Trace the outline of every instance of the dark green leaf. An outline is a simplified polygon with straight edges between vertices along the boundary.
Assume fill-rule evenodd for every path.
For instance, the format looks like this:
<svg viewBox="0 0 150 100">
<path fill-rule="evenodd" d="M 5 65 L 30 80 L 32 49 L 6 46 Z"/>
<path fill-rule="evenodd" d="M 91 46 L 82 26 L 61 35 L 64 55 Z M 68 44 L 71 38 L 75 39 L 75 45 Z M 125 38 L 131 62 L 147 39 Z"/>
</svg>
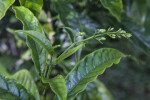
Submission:
<svg viewBox="0 0 150 100">
<path fill-rule="evenodd" d="M 37 43 L 35 43 L 35 41 L 31 38 L 28 36 L 27 37 L 27 41 L 26 39 L 28 47 L 31 49 L 32 58 L 35 65 L 36 71 L 40 76 L 43 76 L 46 68 L 45 68 L 47 65 L 47 60 L 48 52 L 41 46 Z M 22 6 L 18 7 L 13 7 L 13 8 L 15 11 L 16 16 L 23 24 L 24 31 L 25 30 L 32 30 L 40 32 L 42 34 L 44 34 L 43 30 L 39 22 L 32 12 L 29 9 Z"/>
<path fill-rule="evenodd" d="M 30 31 L 24 30 L 19 30 L 14 32 L 22 32 L 33 39 L 35 41 L 38 43 L 40 44 L 38 45 L 40 45 L 47 50 L 48 53 L 52 55 L 54 51 L 51 44 L 50 45 L 50 41 L 45 37 L 45 35 L 40 33 L 40 32 L 29 30 Z"/>
<path fill-rule="evenodd" d="M 134 44 L 138 47 L 139 47 L 145 52 L 148 54 L 150 54 L 150 41 L 149 37 L 150 35 L 146 33 L 146 31 L 144 27 L 140 26 L 139 26 L 134 22 L 133 21 L 133 20 L 127 17 L 123 17 L 122 19 L 122 23 L 125 27 L 126 29 L 127 27 L 128 32 L 129 30 L 131 34 L 132 32 L 132 36 L 133 35 L 131 39 Z"/>
<path fill-rule="evenodd" d="M 56 0 L 52 2 L 53 6 L 53 7 L 55 10 L 59 15 L 60 19 L 64 25 L 65 27 L 69 27 L 71 28 L 73 32 L 73 33 L 77 34 L 80 30 L 80 32 L 84 32 L 88 34 L 88 35 L 93 33 L 98 26 L 99 28 L 99 25 L 87 16 L 80 14 L 77 12 L 75 10 L 71 4 L 70 4 L 65 0 Z M 69 34 L 73 42 L 74 39 L 74 37 L 72 33 L 72 32 L 71 32 L 67 30 L 67 31 Z"/>
<path fill-rule="evenodd" d="M 100 0 L 103 6 L 110 11 L 110 12 L 120 23 L 121 12 L 123 7 L 122 0 Z"/>
<path fill-rule="evenodd" d="M 66 82 L 63 76 L 61 75 L 59 75 L 55 77 L 54 78 L 49 80 L 50 79 L 46 80 L 46 79 L 41 80 L 45 83 L 49 83 L 50 86 L 52 90 L 59 98 L 59 100 L 66 100 L 67 96 L 67 93 Z"/>
<path fill-rule="evenodd" d="M 148 6 L 147 8 L 147 1 L 145 0 L 135 0 L 138 8 L 138 11 L 140 15 L 140 19 L 142 23 L 144 23 L 146 18 L 148 8 L 147 10 Z M 137 13 L 137 12 L 136 11 L 136 13 Z"/>
<path fill-rule="evenodd" d="M 39 15 L 41 10 L 43 6 L 43 0 L 19 0 L 21 6 L 24 6 L 32 11 L 34 14 Z"/>
<path fill-rule="evenodd" d="M 66 77 L 67 92 L 68 98 L 69 99 L 75 98 L 77 94 L 83 91 L 86 87 L 87 83 L 94 81 L 98 75 L 101 75 L 107 67 L 111 67 L 113 64 L 113 63 L 118 64 L 121 58 L 126 56 L 120 52 L 114 49 L 108 48 L 103 48 L 98 50 L 88 55 L 79 62 L 74 68 Z"/>
<path fill-rule="evenodd" d="M 6 12 L 11 5 L 16 1 L 14 0 L 0 0 L 0 20 L 4 17 Z"/>
<path fill-rule="evenodd" d="M 88 84 L 85 90 L 85 91 L 84 95 L 86 92 L 87 96 L 87 99 L 85 100 L 114 100 L 114 99 L 103 83 L 97 80 L 94 81 Z"/>
<path fill-rule="evenodd" d="M 28 92 L 22 85 L 17 83 L 16 81 L 5 78 L 0 75 L 0 99 L 7 100 L 35 100 L 33 96 L 30 94 Z"/>
</svg>

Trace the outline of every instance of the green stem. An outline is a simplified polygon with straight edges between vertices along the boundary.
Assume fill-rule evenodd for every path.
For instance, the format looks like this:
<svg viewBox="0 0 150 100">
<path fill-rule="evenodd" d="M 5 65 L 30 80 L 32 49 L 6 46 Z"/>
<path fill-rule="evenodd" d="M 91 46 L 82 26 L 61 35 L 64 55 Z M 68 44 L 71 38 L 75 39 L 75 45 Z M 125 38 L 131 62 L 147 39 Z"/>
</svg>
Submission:
<svg viewBox="0 0 150 100">
<path fill-rule="evenodd" d="M 53 55 L 51 55 L 50 64 L 49 68 L 48 69 L 47 78 L 49 78 L 52 67 L 52 63 Z"/>
</svg>

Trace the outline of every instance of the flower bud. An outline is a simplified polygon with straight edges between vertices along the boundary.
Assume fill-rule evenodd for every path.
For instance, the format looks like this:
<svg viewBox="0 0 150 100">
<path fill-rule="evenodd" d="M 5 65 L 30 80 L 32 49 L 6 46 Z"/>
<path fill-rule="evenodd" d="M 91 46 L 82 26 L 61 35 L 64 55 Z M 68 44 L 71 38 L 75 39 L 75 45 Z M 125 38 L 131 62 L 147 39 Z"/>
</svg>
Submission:
<svg viewBox="0 0 150 100">
<path fill-rule="evenodd" d="M 104 29 L 99 29 L 99 32 L 102 33 L 106 32 L 106 30 Z"/>
<path fill-rule="evenodd" d="M 86 34 L 83 32 L 79 32 L 79 34 L 78 32 L 79 36 L 84 36 Z"/>
<path fill-rule="evenodd" d="M 98 40 L 106 40 L 106 38 L 104 37 L 102 37 Z"/>
</svg>

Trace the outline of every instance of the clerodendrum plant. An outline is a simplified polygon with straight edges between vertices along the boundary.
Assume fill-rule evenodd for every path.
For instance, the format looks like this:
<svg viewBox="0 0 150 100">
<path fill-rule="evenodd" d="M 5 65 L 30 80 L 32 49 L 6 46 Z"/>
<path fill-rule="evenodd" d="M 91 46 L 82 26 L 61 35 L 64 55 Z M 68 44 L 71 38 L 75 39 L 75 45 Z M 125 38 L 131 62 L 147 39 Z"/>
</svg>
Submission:
<svg viewBox="0 0 150 100">
<path fill-rule="evenodd" d="M 26 45 L 30 48 L 32 57 L 37 74 L 41 82 L 45 86 L 44 90 L 44 95 L 47 89 L 47 84 L 51 87 L 49 87 L 56 95 L 53 99 L 64 100 L 72 100 L 76 98 L 78 100 L 83 100 L 83 98 L 86 100 L 85 94 L 81 93 L 85 88 L 90 100 L 112 100 L 112 97 L 104 86 L 100 81 L 96 80 L 96 77 L 104 72 L 107 67 L 111 67 L 114 64 L 118 64 L 121 58 L 126 57 L 126 55 L 122 53 L 115 49 L 109 48 L 102 48 L 95 51 L 87 55 L 82 59 L 78 56 L 77 52 L 81 54 L 81 48 L 85 47 L 86 42 L 92 39 L 96 39 L 101 43 L 105 40 L 107 36 L 111 38 L 122 38 L 120 37 L 130 38 L 132 35 L 123 30 L 120 29 L 114 32 L 114 28 L 102 29 L 96 29 L 94 34 L 91 36 L 83 39 L 78 42 L 76 38 L 80 36 L 86 36 L 85 32 L 74 33 L 71 28 L 68 27 L 68 23 L 65 23 L 65 20 L 69 20 L 70 17 L 65 13 L 69 13 L 68 9 L 72 9 L 67 5 L 61 8 L 60 4 L 63 4 L 67 1 L 61 0 L 51 0 L 54 8 L 59 15 L 60 19 L 64 25 L 64 29 L 68 32 L 72 43 L 60 56 L 55 55 L 55 50 L 58 46 L 52 46 L 49 40 L 45 34 L 42 26 L 41 26 L 37 17 L 40 13 L 43 5 L 43 0 L 19 0 L 21 6 L 13 6 L 12 8 L 15 14 L 16 18 L 22 22 L 23 26 L 23 30 L 16 30 L 8 29 L 9 33 L 13 31 L 16 35 L 25 33 L 26 37 Z M 40 100 L 40 95 L 37 86 L 34 81 L 28 70 L 21 70 L 17 72 L 13 75 L 10 75 L 4 68 L 0 68 L 3 69 L 0 73 L 0 99 L 5 100 Z M 57 75 L 56 77 L 52 78 L 49 77 L 51 73 L 52 67 L 54 67 L 66 58 L 70 56 L 75 53 L 76 57 L 76 64 L 74 67 L 66 76 L 62 75 Z M 100 0 L 103 6 L 108 9 L 117 20 L 120 21 L 120 15 L 122 7 L 122 0 Z M 0 20 L 4 16 L 7 10 L 16 0 L 0 0 Z M 98 92 L 101 94 L 92 96 L 94 92 Z M 66 12 L 62 13 L 61 10 L 66 9 Z M 103 89 L 103 91 L 99 91 L 99 89 Z M 114 9 L 115 5 L 117 9 Z M 92 88 L 93 92 L 91 92 Z"/>
</svg>

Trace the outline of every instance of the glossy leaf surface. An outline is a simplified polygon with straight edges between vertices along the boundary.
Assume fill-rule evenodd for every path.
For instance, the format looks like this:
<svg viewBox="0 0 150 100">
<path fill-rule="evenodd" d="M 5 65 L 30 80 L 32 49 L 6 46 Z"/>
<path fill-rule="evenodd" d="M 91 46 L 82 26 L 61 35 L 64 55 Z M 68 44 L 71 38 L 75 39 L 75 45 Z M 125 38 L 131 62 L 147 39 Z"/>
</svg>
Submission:
<svg viewBox="0 0 150 100">
<path fill-rule="evenodd" d="M 11 100 L 36 100 L 32 95 L 28 93 L 26 89 L 20 84 L 19 85 L 16 81 L 5 78 L 0 75 L 0 99 L 6 100 L 10 100 L 11 97 Z"/>
<path fill-rule="evenodd" d="M 59 98 L 59 100 L 66 100 L 67 96 L 67 93 L 66 82 L 63 76 L 61 75 L 59 75 L 49 80 L 48 78 L 48 80 L 44 79 L 43 80 L 44 83 L 49 83 L 50 86 L 52 90 Z"/>
<path fill-rule="evenodd" d="M 39 15 L 41 10 L 43 6 L 43 0 L 19 0 L 21 6 L 24 6 L 32 11 L 34 14 Z"/>
<path fill-rule="evenodd" d="M 15 79 L 17 83 L 21 84 L 22 86 L 26 88 L 29 93 L 33 95 L 36 100 L 40 100 L 40 98 L 39 94 L 38 89 L 31 75 L 28 71 L 29 70 L 24 70 L 26 69 L 22 70 L 21 70 L 15 73 L 12 77 L 12 79 Z"/>
<path fill-rule="evenodd" d="M 28 30 L 30 31 L 23 30 L 19 30 L 14 32 L 22 32 L 33 39 L 35 41 L 38 43 L 40 44 L 38 45 L 40 45 L 47 50 L 48 53 L 52 55 L 54 51 L 51 44 L 50 45 L 50 41 L 46 38 L 44 34 L 39 33 L 41 32 L 33 31 Z"/>
<path fill-rule="evenodd" d="M 94 81 L 98 75 L 101 75 L 107 67 L 111 67 L 114 64 L 118 64 L 121 58 L 126 56 L 117 50 L 109 48 L 103 48 L 98 50 L 97 50 L 92 53 L 88 55 L 79 62 L 74 68 L 67 76 L 66 79 L 67 91 L 68 99 L 76 98 L 75 97 L 76 95 L 81 92 L 86 88 L 87 84 L 88 83 Z"/>
<path fill-rule="evenodd" d="M 4 17 L 6 12 L 11 5 L 16 1 L 14 0 L 0 0 L 0 20 Z"/>
<path fill-rule="evenodd" d="M 32 58 L 35 65 L 36 71 L 40 76 L 43 76 L 45 71 L 45 68 L 47 64 L 46 65 L 47 60 L 47 56 L 48 54 L 46 50 L 41 46 L 37 43 L 35 43 L 35 41 L 31 38 L 28 36 L 27 37 L 27 41 L 26 39 L 28 47 L 31 49 Z M 23 29 L 26 30 L 32 30 L 40 32 L 42 34 L 44 34 L 43 30 L 39 22 L 32 12 L 29 9 L 22 6 L 20 7 L 13 7 L 13 8 L 15 11 L 16 16 L 23 24 Z"/>
<path fill-rule="evenodd" d="M 123 7 L 122 0 L 100 0 L 103 6 L 110 11 L 110 12 L 120 23 L 121 12 Z"/>
</svg>

